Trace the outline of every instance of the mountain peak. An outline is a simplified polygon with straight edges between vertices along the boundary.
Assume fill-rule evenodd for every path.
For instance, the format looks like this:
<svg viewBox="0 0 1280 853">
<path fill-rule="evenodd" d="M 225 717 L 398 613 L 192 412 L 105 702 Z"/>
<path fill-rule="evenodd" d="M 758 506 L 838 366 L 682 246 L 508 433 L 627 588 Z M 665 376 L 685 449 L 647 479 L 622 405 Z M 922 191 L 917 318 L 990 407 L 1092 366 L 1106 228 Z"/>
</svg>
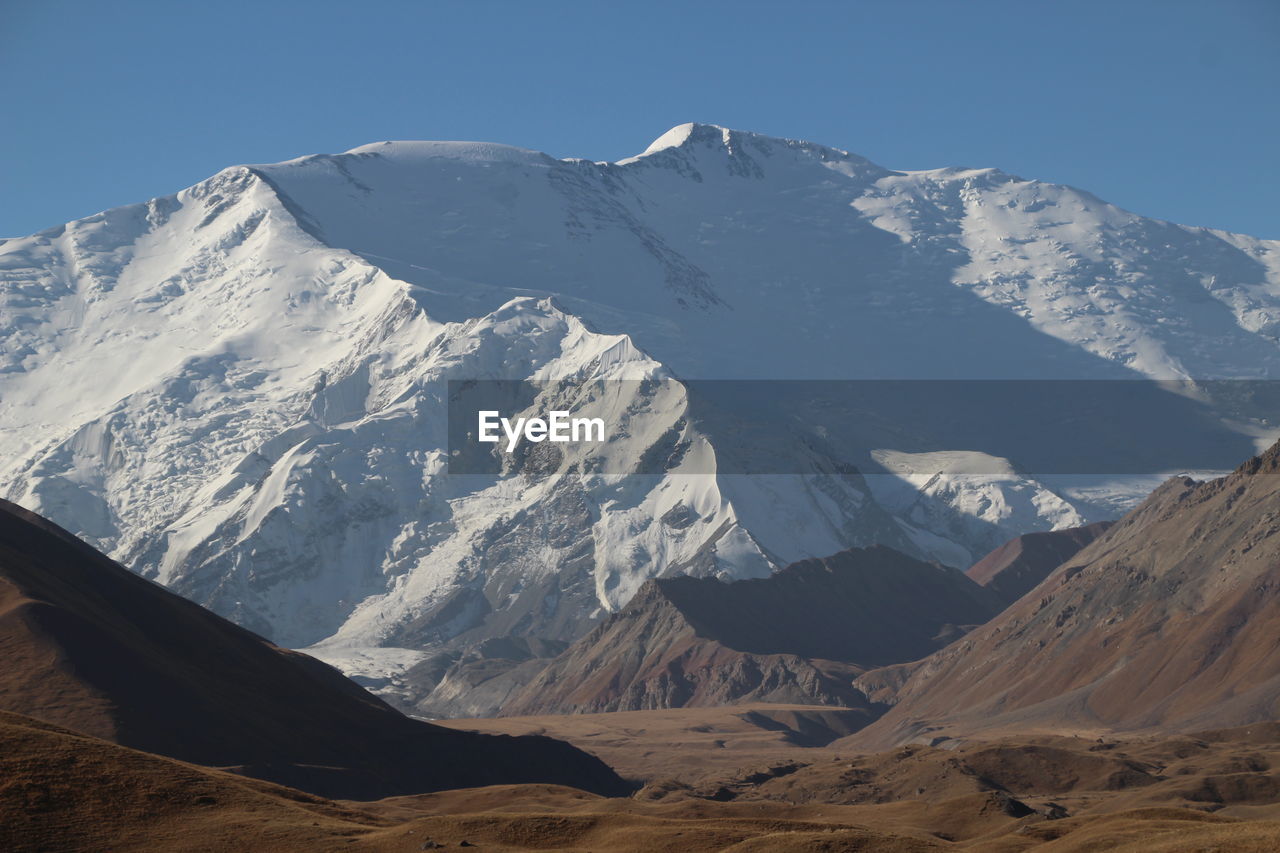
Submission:
<svg viewBox="0 0 1280 853">
<path fill-rule="evenodd" d="M 689 122 L 673 127 L 661 135 L 650 144 L 640 156 L 652 154 L 666 149 L 683 147 L 688 144 L 704 141 L 711 141 L 717 138 L 722 140 L 727 144 L 729 135 L 733 132 L 728 129 L 717 125 Z"/>
<path fill-rule="evenodd" d="M 851 164 L 855 173 L 880 177 L 892 173 L 866 159 L 843 150 L 805 141 L 772 136 L 750 131 L 737 130 L 713 124 L 690 122 L 675 126 L 658 137 L 639 155 L 618 161 L 618 165 L 625 165 L 668 152 L 680 152 L 689 155 L 709 151 L 729 158 L 731 173 L 741 176 L 763 177 L 759 158 L 767 159 L 781 153 L 790 153 L 799 160 L 837 166 L 838 170 L 846 172 Z"/>
</svg>

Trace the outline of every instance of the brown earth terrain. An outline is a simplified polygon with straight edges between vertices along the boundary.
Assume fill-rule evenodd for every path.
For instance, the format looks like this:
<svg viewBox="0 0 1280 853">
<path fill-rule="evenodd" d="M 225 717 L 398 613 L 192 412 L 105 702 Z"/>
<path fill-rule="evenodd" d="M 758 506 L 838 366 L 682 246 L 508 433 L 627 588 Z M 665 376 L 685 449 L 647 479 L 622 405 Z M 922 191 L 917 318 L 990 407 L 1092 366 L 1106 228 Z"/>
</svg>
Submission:
<svg viewBox="0 0 1280 853">
<path fill-rule="evenodd" d="M 860 729 L 865 721 L 860 710 L 827 706 L 751 703 L 724 707 L 667 709 L 588 714 L 439 720 L 438 724 L 463 730 L 508 735 L 541 734 L 565 740 L 602 759 L 626 778 L 643 784 L 664 777 L 690 783 L 730 775 L 743 767 L 768 762 L 782 756 L 824 754 L 820 748 Z"/>
</svg>

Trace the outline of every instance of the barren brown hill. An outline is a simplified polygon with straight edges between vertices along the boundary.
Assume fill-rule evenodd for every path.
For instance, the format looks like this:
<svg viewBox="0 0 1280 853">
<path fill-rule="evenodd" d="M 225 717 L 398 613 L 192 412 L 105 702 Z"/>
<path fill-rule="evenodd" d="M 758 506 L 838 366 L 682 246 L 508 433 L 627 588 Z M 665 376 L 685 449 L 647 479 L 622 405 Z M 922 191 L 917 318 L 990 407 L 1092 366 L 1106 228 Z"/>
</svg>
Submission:
<svg viewBox="0 0 1280 853">
<path fill-rule="evenodd" d="M 864 709 L 869 720 L 878 712 L 851 685 L 853 677 L 868 667 L 919 658 L 999 611 L 999 599 L 954 570 L 915 559 L 882 545 L 794 563 L 768 578 L 727 583 L 711 578 L 677 577 L 648 581 L 628 605 L 560 655 L 502 710 L 507 715 L 590 712 L 707 706 L 750 701 L 839 705 Z"/>
<path fill-rule="evenodd" d="M 965 573 L 972 580 L 998 594 L 1007 604 L 1011 604 L 1040 583 L 1054 570 L 1112 527 L 1113 522 L 1103 521 L 1085 526 L 1060 530 L 1034 532 L 1017 537 L 1002 545 L 971 566 Z"/>
<path fill-rule="evenodd" d="M 360 810 L 274 784 L 134 750 L 23 716 L 0 711 L 0 848 L 6 851 L 177 850 L 234 851 L 241 850 L 324 849 L 334 842 L 377 826 L 377 818 Z"/>
<path fill-rule="evenodd" d="M 323 663 L 278 647 L 128 571 L 44 519 L 7 502 L 0 504 L 0 707 L 134 748 L 206 765 L 236 768 L 246 774 L 325 794 L 357 798 L 510 782 L 554 782 L 606 793 L 624 792 L 623 782 L 599 760 L 552 738 L 504 738 L 461 733 L 406 718 Z"/>
<path fill-rule="evenodd" d="M 859 681 L 871 695 L 897 703 L 890 712 L 851 741 L 866 748 L 996 728 L 1074 732 L 1159 728 L 1173 730 L 1239 725 L 1280 716 L 1280 449 L 1279 445 L 1223 478 L 1202 483 L 1181 477 L 1162 484 L 1144 503 L 989 624 L 920 662 L 871 673 Z"/>
</svg>

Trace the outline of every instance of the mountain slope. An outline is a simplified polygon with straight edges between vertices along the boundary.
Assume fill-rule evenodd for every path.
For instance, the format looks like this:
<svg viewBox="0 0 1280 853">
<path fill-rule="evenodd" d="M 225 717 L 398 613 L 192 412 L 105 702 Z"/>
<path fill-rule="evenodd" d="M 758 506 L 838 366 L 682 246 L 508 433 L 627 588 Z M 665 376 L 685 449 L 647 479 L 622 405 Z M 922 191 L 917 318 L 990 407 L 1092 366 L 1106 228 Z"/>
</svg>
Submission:
<svg viewBox="0 0 1280 853">
<path fill-rule="evenodd" d="M 246 774 L 334 796 L 366 798 L 447 788 L 525 781 L 559 782 L 604 792 L 622 791 L 622 781 L 597 760 L 563 743 L 544 738 L 509 739 L 466 736 L 404 717 L 327 666 L 300 653 L 280 649 L 205 610 L 123 569 L 51 523 L 7 502 L 0 504 L 0 651 L 7 662 L 0 684 L 0 707 L 138 749 L 207 765 L 233 767 Z"/>
<path fill-rule="evenodd" d="M 602 164 L 483 143 L 390 142 L 275 164 L 231 167 L 182 192 L 0 243 L 0 426 L 9 452 L 0 464 L 0 495 L 35 509 L 141 573 L 279 643 L 316 652 L 373 680 L 389 682 L 432 652 L 507 637 L 567 643 L 630 599 L 647 579 L 672 573 L 757 578 L 794 561 L 878 542 L 958 566 L 1017 533 L 1084 524 L 1104 515 L 1039 475 L 990 470 L 930 483 L 891 466 L 880 494 L 862 477 L 891 455 L 960 451 L 1019 461 L 1034 434 L 1001 399 L 994 429 L 983 403 L 976 430 L 954 429 L 975 389 L 958 381 L 951 404 L 927 407 L 881 429 L 874 412 L 839 413 L 792 380 L 1276 377 L 1279 373 L 1280 253 L 1275 242 L 1146 220 L 1077 191 L 988 170 L 893 171 L 836 148 L 701 125 L 681 125 L 634 158 Z M 508 467 L 495 477 L 449 474 L 449 381 L 493 379 L 604 382 L 598 412 L 635 419 L 605 450 Z M 745 378 L 774 409 L 750 435 L 735 417 L 709 423 L 690 407 L 689 382 Z M 1101 413 L 1124 441 L 1147 434 L 1143 465 L 1160 470 L 1184 464 L 1160 449 L 1144 402 Z M 1217 424 L 1201 445 L 1233 460 L 1254 451 L 1250 437 Z M 1168 400 L 1198 412 L 1194 389 Z M 672 463 L 630 478 L 641 459 Z M 1079 423 L 1048 417 L 1069 437 Z"/>
<path fill-rule="evenodd" d="M 1245 724 L 1280 717 L 1280 493 L 1280 444 L 1223 478 L 1202 482 L 1180 477 L 1167 482 L 1141 505 L 993 621 L 932 656 L 894 671 L 869 674 L 863 686 L 880 699 L 892 696 L 896 706 L 865 733 L 855 736 L 860 744 L 880 744 L 992 728 L 1076 730 L 1208 727 Z"/>
<path fill-rule="evenodd" d="M 793 564 L 765 579 L 724 583 L 714 579 L 678 577 L 651 580 L 630 603 L 560 655 L 501 710 L 507 716 L 708 706 L 747 701 L 848 705 L 867 709 L 869 720 L 876 713 L 851 686 L 853 677 L 868 667 L 915 659 L 970 625 L 984 622 L 999 610 L 999 601 L 954 570 L 916 560 L 881 546 Z"/>
<path fill-rule="evenodd" d="M 167 850 L 322 849 L 331 835 L 347 835 L 376 825 L 364 811 L 277 785 L 141 752 L 19 715 L 0 711 L 0 843 L 7 851 L 82 850 Z"/>
<path fill-rule="evenodd" d="M 966 570 L 966 575 L 980 585 L 994 592 L 1007 603 L 1013 603 L 1040 583 L 1055 569 L 1113 526 L 1111 522 L 1097 522 L 1087 526 L 1026 534 L 1013 539 L 997 548 Z"/>
</svg>

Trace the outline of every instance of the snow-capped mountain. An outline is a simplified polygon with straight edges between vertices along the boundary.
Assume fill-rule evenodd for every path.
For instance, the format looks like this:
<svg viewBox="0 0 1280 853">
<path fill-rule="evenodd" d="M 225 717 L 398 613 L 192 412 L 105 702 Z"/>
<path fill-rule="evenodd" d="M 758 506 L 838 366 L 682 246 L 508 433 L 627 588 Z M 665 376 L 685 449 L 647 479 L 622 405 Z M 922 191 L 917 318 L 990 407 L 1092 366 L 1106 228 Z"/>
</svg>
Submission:
<svg viewBox="0 0 1280 853">
<path fill-rule="evenodd" d="M 1093 521 L 1101 510 L 1000 460 L 976 474 L 928 470 L 941 458 L 888 440 L 861 456 L 837 430 L 743 436 L 700 421 L 683 390 L 687 379 L 1194 379 L 1280 376 L 1280 243 L 1144 219 L 1076 190 L 986 170 L 892 171 L 838 149 L 702 125 L 680 125 L 636 157 L 604 164 L 483 143 L 389 142 L 271 165 L 232 167 L 184 191 L 0 244 L 0 494 L 48 516 L 144 574 L 288 646 L 316 645 L 354 672 L 396 671 L 426 648 L 512 634 L 566 643 L 654 576 L 684 572 L 754 578 L 794 560 L 879 542 L 950 563 L 977 558 L 999 537 Z M 589 452 L 610 462 L 590 465 L 583 449 L 527 457 L 496 475 L 447 474 L 447 383 L 478 379 L 609 381 L 589 405 L 629 420 L 625 436 Z M 631 462 L 669 449 L 682 450 L 654 472 L 627 475 Z M 764 474 L 724 463 L 751 451 L 771 459 Z M 973 453 L 984 448 L 941 445 L 931 450 Z"/>
</svg>

